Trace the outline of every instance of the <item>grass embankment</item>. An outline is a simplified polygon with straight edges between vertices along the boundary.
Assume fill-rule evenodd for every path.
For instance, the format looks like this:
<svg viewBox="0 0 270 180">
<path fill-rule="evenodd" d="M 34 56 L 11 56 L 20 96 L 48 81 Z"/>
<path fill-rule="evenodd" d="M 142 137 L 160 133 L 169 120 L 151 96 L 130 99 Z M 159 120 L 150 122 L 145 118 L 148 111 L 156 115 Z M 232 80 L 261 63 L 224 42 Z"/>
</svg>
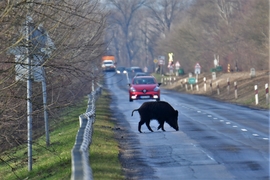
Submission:
<svg viewBox="0 0 270 180">
<path fill-rule="evenodd" d="M 76 106 L 70 107 L 66 109 L 64 115 L 57 123 L 51 124 L 51 128 L 50 137 L 51 145 L 46 148 L 45 136 L 39 138 L 34 141 L 32 149 L 33 149 L 33 162 L 32 171 L 28 173 L 28 168 L 27 145 L 20 146 L 9 151 L 2 153 L 0 157 L 0 179 L 8 180 L 19 179 L 29 179 L 38 180 L 42 179 L 51 180 L 63 180 L 70 179 L 71 175 L 71 151 L 74 145 L 77 132 L 79 128 L 79 123 L 78 116 L 86 111 L 87 98 Z M 92 141 L 90 148 L 90 161 L 93 172 L 94 180 L 103 179 L 124 179 L 121 169 L 120 163 L 118 159 L 118 152 L 119 154 L 118 144 L 114 138 L 114 134 L 113 129 L 114 125 L 110 118 L 110 108 L 109 110 L 110 99 L 108 95 L 105 91 L 102 96 L 98 98 L 96 109 L 96 120 L 94 126 L 94 131 Z"/>
<path fill-rule="evenodd" d="M 253 78 L 250 77 L 249 72 L 222 73 L 218 73 L 216 80 L 212 81 L 213 87 L 211 91 L 209 80 L 213 79 L 211 73 L 205 73 L 201 74 L 199 78 L 198 89 L 194 87 L 192 91 L 189 84 L 184 87 L 185 81 L 183 80 L 188 79 L 188 75 L 173 77 L 177 80 L 172 80 L 172 84 L 167 81 L 167 84 L 163 83 L 162 87 L 166 89 L 170 89 L 176 91 L 191 94 L 197 94 L 206 96 L 214 98 L 223 101 L 255 108 L 266 109 L 270 109 L 270 105 L 269 100 L 266 99 L 265 86 L 266 83 L 269 83 L 269 71 L 260 71 L 256 72 L 257 76 Z M 254 85 L 258 85 L 258 104 L 255 104 L 255 96 Z M 162 77 L 171 77 L 169 76 L 163 76 L 159 74 L 153 74 L 156 78 L 158 82 L 161 82 Z M 204 84 L 203 77 L 206 77 L 207 81 L 206 85 L 207 89 L 205 92 L 204 88 Z M 234 82 L 237 82 L 237 97 L 235 97 L 235 91 Z M 230 79 L 231 83 L 230 87 L 230 91 L 228 93 L 228 79 Z M 217 82 L 219 85 L 219 95 L 217 92 Z"/>
</svg>

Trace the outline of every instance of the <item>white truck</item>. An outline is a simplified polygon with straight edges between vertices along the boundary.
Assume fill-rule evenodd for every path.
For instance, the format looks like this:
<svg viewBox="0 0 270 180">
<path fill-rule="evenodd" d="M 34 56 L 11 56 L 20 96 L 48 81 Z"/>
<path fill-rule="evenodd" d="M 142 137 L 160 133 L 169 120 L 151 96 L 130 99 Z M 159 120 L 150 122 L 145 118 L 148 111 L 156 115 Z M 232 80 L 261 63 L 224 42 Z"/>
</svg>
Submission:
<svg viewBox="0 0 270 180">
<path fill-rule="evenodd" d="M 114 56 L 103 56 L 102 59 L 102 67 L 103 71 L 107 72 L 108 71 L 115 71 L 116 69 L 116 65 Z"/>
</svg>

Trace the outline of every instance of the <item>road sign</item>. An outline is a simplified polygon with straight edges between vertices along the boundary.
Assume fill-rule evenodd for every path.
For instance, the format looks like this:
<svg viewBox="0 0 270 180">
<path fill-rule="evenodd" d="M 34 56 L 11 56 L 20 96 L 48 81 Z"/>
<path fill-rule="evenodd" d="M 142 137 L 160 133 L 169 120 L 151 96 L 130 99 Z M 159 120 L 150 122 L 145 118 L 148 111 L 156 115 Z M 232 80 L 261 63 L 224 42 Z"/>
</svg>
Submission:
<svg viewBox="0 0 270 180">
<path fill-rule="evenodd" d="M 200 74 L 201 68 L 200 64 L 198 62 L 195 66 L 195 72 L 193 73 L 197 74 Z"/>
<path fill-rule="evenodd" d="M 159 65 L 164 65 L 165 63 L 165 61 L 163 60 L 159 60 L 159 64 L 158 62 Z"/>
<path fill-rule="evenodd" d="M 191 77 L 189 78 L 188 79 L 188 83 L 191 84 L 196 84 L 196 78 L 195 77 Z"/>
<path fill-rule="evenodd" d="M 178 70 L 180 68 L 180 64 L 178 60 L 175 65 L 175 68 Z"/>
<path fill-rule="evenodd" d="M 164 65 L 165 63 L 165 56 L 158 56 L 158 64 L 160 65 Z"/>
<path fill-rule="evenodd" d="M 173 55 L 175 54 L 171 53 L 168 53 L 169 58 L 169 62 L 173 62 Z"/>
</svg>

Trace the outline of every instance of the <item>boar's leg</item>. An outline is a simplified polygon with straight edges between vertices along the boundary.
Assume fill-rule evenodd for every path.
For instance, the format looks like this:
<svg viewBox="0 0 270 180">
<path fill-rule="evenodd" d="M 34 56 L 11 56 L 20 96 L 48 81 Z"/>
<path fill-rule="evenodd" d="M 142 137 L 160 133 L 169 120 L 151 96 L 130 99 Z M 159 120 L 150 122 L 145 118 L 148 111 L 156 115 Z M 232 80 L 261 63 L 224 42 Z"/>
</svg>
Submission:
<svg viewBox="0 0 270 180">
<path fill-rule="evenodd" d="M 142 133 L 141 130 L 141 126 L 145 123 L 141 120 L 138 124 L 138 130 L 141 134 Z"/>
<path fill-rule="evenodd" d="M 158 131 L 160 128 L 164 131 L 165 131 L 164 126 L 164 121 L 159 123 L 161 124 L 158 126 Z"/>
<path fill-rule="evenodd" d="M 147 120 L 146 123 L 146 125 L 151 132 L 153 132 L 153 131 L 150 126 L 150 120 Z"/>
</svg>

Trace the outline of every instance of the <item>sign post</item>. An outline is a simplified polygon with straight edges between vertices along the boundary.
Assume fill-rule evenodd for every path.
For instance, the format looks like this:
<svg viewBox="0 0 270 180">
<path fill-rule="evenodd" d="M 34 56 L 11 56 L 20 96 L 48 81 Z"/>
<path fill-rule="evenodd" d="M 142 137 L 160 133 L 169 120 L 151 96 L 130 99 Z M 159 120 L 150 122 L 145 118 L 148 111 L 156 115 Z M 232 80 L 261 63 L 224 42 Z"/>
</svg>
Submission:
<svg viewBox="0 0 270 180">
<path fill-rule="evenodd" d="M 162 73 L 162 68 L 165 63 L 165 56 L 158 56 L 158 61 L 160 76 Z"/>
<path fill-rule="evenodd" d="M 25 24 L 22 31 L 23 35 L 25 38 L 25 42 L 24 46 L 19 46 L 10 49 L 10 53 L 15 55 L 15 64 L 16 62 L 15 68 L 16 74 L 15 81 L 27 81 L 27 126 L 28 134 L 27 132 L 28 155 L 28 171 L 32 171 L 32 90 L 32 81 L 38 82 L 42 82 L 42 88 L 44 111 L 45 130 L 46 136 L 46 144 L 48 147 L 50 143 L 49 136 L 49 130 L 47 110 L 47 104 L 46 100 L 47 98 L 46 89 L 46 85 L 44 67 L 42 67 L 42 63 L 44 62 L 47 57 L 49 57 L 53 49 L 55 49 L 54 44 L 50 38 L 48 34 L 41 25 L 37 27 L 33 25 L 33 21 L 32 17 L 27 15 L 26 18 Z M 28 49 L 32 46 L 29 46 L 30 42 L 34 45 L 35 49 Z"/>
<path fill-rule="evenodd" d="M 178 60 L 175 65 L 176 71 L 176 76 L 180 75 L 179 74 L 179 70 L 181 65 L 180 64 Z"/>
</svg>

